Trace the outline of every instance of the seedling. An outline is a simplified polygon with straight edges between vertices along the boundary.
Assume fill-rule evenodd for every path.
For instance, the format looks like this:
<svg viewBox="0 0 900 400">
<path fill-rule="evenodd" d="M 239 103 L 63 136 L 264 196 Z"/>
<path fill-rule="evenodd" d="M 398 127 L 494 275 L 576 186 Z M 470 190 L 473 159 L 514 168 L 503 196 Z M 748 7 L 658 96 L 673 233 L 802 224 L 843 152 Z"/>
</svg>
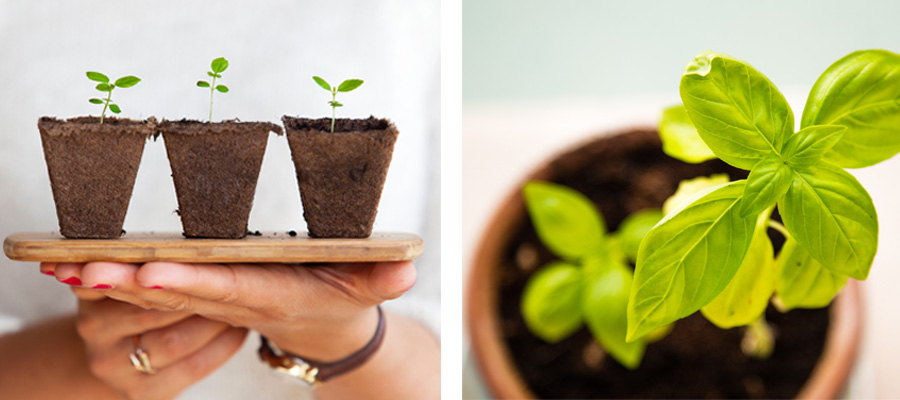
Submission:
<svg viewBox="0 0 900 400">
<path fill-rule="evenodd" d="M 339 92 L 349 92 L 357 88 L 365 82 L 359 79 L 350 79 L 344 80 L 338 87 L 333 87 L 330 85 L 323 79 L 317 76 L 313 76 L 313 79 L 318 85 L 332 94 L 332 100 L 327 103 L 332 106 L 333 111 L 331 128 L 331 132 L 334 133 L 335 121 L 335 111 L 337 107 L 341 107 L 344 105 L 337 101 L 336 100 L 336 94 Z"/>
<path fill-rule="evenodd" d="M 229 63 L 224 57 L 220 57 L 213 60 L 210 65 L 211 71 L 207 71 L 207 75 L 211 77 L 211 82 L 209 82 L 202 80 L 197 81 L 196 86 L 203 88 L 210 88 L 209 115 L 209 121 L 212 122 L 213 96 L 214 92 L 218 91 L 222 93 L 227 93 L 229 90 L 227 86 L 219 84 L 218 86 L 215 79 L 222 78 L 221 73 L 225 71 L 229 65 Z"/>
<path fill-rule="evenodd" d="M 125 76 L 118 79 L 113 83 L 110 83 L 110 79 L 105 75 L 98 72 L 88 71 L 86 74 L 88 78 L 93 81 L 99 82 L 95 88 L 99 91 L 106 93 L 106 99 L 96 98 L 92 98 L 88 101 L 93 104 L 103 104 L 103 110 L 101 111 L 100 124 L 104 123 L 105 113 L 107 109 L 116 114 L 120 114 L 121 110 L 119 106 L 112 102 L 111 96 L 112 92 L 116 87 L 125 88 L 131 87 L 140 82 L 140 78 L 133 76 Z"/>
<path fill-rule="evenodd" d="M 662 132 L 663 140 L 686 141 L 669 149 L 694 149 L 687 155 L 674 150 L 669 154 L 685 160 L 704 155 L 691 143 L 691 127 L 715 156 L 736 167 L 750 171 L 746 180 L 710 182 L 683 201 L 654 226 L 640 244 L 627 312 L 627 340 L 635 343 L 654 330 L 701 310 L 710 321 L 723 328 L 748 325 L 745 353 L 763 357 L 771 352 L 772 336 L 762 316 L 770 299 L 781 310 L 827 307 L 849 278 L 863 280 L 868 276 L 877 247 L 878 225 L 875 207 L 865 188 L 844 169 L 871 166 L 896 155 L 900 147 L 900 56 L 882 49 L 853 52 L 831 65 L 813 85 L 796 132 L 793 111 L 773 83 L 747 63 L 721 53 L 703 52 L 687 65 L 681 79 L 680 94 L 688 120 L 672 121 L 673 112 L 663 116 L 662 131 L 679 125 L 682 133 Z M 770 226 L 785 236 L 786 242 L 776 258 L 766 231 Z M 776 205 L 784 225 L 770 219 Z"/>
</svg>

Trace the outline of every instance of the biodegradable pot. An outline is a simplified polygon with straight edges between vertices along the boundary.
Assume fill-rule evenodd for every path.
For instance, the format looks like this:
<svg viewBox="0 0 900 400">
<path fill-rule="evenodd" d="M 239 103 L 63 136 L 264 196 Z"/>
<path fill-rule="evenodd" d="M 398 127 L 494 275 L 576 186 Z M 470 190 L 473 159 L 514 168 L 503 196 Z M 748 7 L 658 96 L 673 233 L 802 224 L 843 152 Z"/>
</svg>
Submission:
<svg viewBox="0 0 900 400">
<path fill-rule="evenodd" d="M 124 232 L 122 228 L 146 140 L 155 130 L 156 122 L 154 118 L 143 121 L 112 118 L 105 118 L 102 125 L 97 117 L 80 117 L 63 120 L 43 116 L 38 123 L 61 233 L 66 238 L 116 239 Z"/>
<path fill-rule="evenodd" d="M 175 186 L 184 235 L 190 238 L 220 238 L 237 239 L 246 236 L 248 219 L 251 210 L 258 178 L 270 131 L 281 135 L 281 126 L 266 122 L 233 122 L 205 123 L 197 121 L 182 120 L 178 121 L 163 121 L 158 127 L 163 136 Z"/>
<path fill-rule="evenodd" d="M 284 116 L 283 120 L 296 171 L 304 216 L 311 237 L 326 238 L 364 238 L 371 235 L 377 210 L 398 132 L 396 126 L 388 120 L 371 117 L 367 119 L 337 119 L 333 134 L 331 130 L 332 118 L 309 119 Z"/>
<path fill-rule="evenodd" d="M 650 354 L 665 341 L 683 341 L 694 357 L 707 358 L 712 369 L 727 370 L 750 364 L 758 368 L 762 361 L 750 361 L 741 365 L 739 345 L 741 329 L 718 330 L 697 314 L 675 323 L 675 331 L 662 341 L 648 346 L 644 364 L 635 372 L 628 371 L 606 356 L 593 352 L 594 361 L 607 366 L 604 370 L 624 374 L 638 373 L 647 366 L 663 371 L 663 379 L 680 373 L 669 385 L 656 377 L 643 376 L 625 383 L 621 376 L 608 377 L 588 368 L 576 367 L 569 377 L 558 375 L 563 367 L 581 363 L 593 344 L 590 333 L 584 330 L 558 344 L 546 344 L 527 332 L 519 323 L 518 304 L 524 284 L 521 277 L 553 256 L 544 248 L 516 246 L 525 238 L 533 243 L 539 243 L 528 218 L 520 192 L 516 189 L 500 204 L 492 220 L 488 223 L 475 252 L 468 281 L 466 297 L 467 324 L 476 364 L 490 394 L 498 398 L 534 398 L 541 394 L 546 397 L 600 397 L 586 390 L 548 393 L 562 388 L 567 390 L 585 382 L 599 386 L 601 392 L 618 385 L 620 391 L 609 396 L 630 397 L 629 391 L 651 387 L 665 387 L 651 397 L 729 397 L 729 393 L 714 392 L 719 376 L 684 366 L 677 357 L 679 349 L 661 356 Z M 626 200 L 605 196 L 592 197 L 604 213 L 612 231 L 621 220 L 621 216 L 648 207 L 656 207 L 675 190 L 676 182 L 670 182 L 660 170 L 668 168 L 668 174 L 706 175 L 717 172 L 728 172 L 734 180 L 747 172 L 733 169 L 718 161 L 695 166 L 679 163 L 654 161 L 663 159 L 657 134 L 652 128 L 631 130 L 588 140 L 550 159 L 531 172 L 517 187 L 532 179 L 550 180 L 573 186 L 585 193 L 591 190 L 629 193 Z M 801 336 L 799 341 L 807 341 L 820 355 L 813 354 L 805 380 L 787 383 L 793 393 L 780 397 L 815 398 L 837 397 L 847 381 L 860 340 L 862 306 L 858 284 L 852 279 L 828 310 L 802 310 L 781 314 L 770 309 L 767 315 L 776 320 L 794 318 L 798 315 L 824 322 L 817 335 Z M 724 345 L 733 351 L 727 358 L 711 354 L 714 342 L 698 340 L 700 330 L 713 331 L 734 341 Z M 789 335 L 788 329 L 811 329 L 800 324 L 785 323 L 776 335 L 776 352 L 770 360 L 782 360 L 785 365 L 803 362 L 783 355 L 788 345 L 777 338 Z M 758 376 L 746 376 L 741 383 L 751 388 L 769 384 Z M 527 348 L 510 346 L 516 338 L 525 335 L 530 336 Z M 687 387 L 714 391 L 692 396 L 683 393 Z M 526 375 L 543 379 L 541 390 L 535 390 Z M 623 158 L 629 158 L 631 163 L 653 164 L 645 168 L 628 168 Z M 574 354 L 560 355 L 552 347 L 569 346 Z M 534 353 L 525 358 L 521 353 Z M 603 174 L 617 175 L 611 179 Z M 532 371 L 527 374 L 523 365 Z M 519 333 L 510 330 L 518 327 Z"/>
</svg>

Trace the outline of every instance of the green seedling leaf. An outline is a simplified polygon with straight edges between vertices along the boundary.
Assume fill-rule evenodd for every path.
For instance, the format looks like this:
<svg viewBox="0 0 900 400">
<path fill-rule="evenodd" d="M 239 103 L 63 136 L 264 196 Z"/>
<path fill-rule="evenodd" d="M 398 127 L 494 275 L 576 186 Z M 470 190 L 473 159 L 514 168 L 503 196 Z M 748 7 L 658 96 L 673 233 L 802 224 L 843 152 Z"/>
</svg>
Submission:
<svg viewBox="0 0 900 400">
<path fill-rule="evenodd" d="M 824 157 L 831 162 L 844 168 L 858 168 L 873 165 L 892 157 L 900 150 L 900 55 L 883 50 L 866 50 L 851 53 L 834 63 L 818 78 L 808 97 L 801 120 L 801 128 L 817 125 L 842 125 L 848 127 L 843 136 Z"/>
<path fill-rule="evenodd" d="M 323 79 L 317 76 L 312 76 L 313 79 L 319 86 L 328 91 L 331 92 L 332 90 L 331 86 Z"/>
<path fill-rule="evenodd" d="M 208 82 L 200 80 L 201 81 L 197 81 L 196 85 L 199 87 L 204 88 L 209 88 L 210 86 L 210 84 Z"/>
<path fill-rule="evenodd" d="M 696 194 L 669 214 L 647 234 L 639 249 L 636 270 L 628 307 L 628 342 L 634 341 L 654 330 L 697 311 L 716 297 L 729 283 L 737 271 L 751 243 L 755 225 L 755 218 L 740 218 L 739 206 L 746 182 L 742 180 L 707 189 Z"/>
<path fill-rule="evenodd" d="M 114 86 L 109 84 L 103 83 L 99 83 L 95 88 L 99 91 L 109 92 L 114 89 Z"/>
<path fill-rule="evenodd" d="M 775 290 L 775 264 L 772 244 L 767 234 L 767 225 L 769 213 L 765 212 L 759 216 L 749 249 L 734 277 L 724 290 L 709 303 L 701 308 L 703 315 L 711 322 L 717 326 L 724 329 L 750 324 L 759 319 L 765 310 Z"/>
<path fill-rule="evenodd" d="M 757 163 L 752 169 L 748 177 L 741 203 L 741 217 L 756 215 L 775 204 L 777 200 L 784 196 L 791 184 L 793 176 L 791 169 L 782 158 L 776 155 L 770 155 Z"/>
<path fill-rule="evenodd" d="M 89 99 L 89 102 L 93 104 L 103 104 L 104 102 L 103 100 L 96 98 L 93 98 Z"/>
<path fill-rule="evenodd" d="M 606 351 L 610 355 L 626 368 L 636 369 L 640 364 L 646 345 L 642 339 L 630 343 L 626 342 L 627 322 L 627 307 L 632 284 L 632 270 L 622 263 L 611 263 L 598 275 L 588 281 L 583 293 L 582 312 L 585 321 L 592 334 L 600 343 Z"/>
<path fill-rule="evenodd" d="M 633 262 L 637 259 L 637 255 L 640 244 L 645 236 L 663 217 L 661 209 L 646 209 L 630 215 L 619 225 L 616 235 L 620 242 L 623 250 L 629 259 Z"/>
<path fill-rule="evenodd" d="M 110 104 L 109 107 L 110 111 L 116 114 L 119 114 L 121 111 L 120 107 L 118 105 L 114 104 Z"/>
<path fill-rule="evenodd" d="M 792 236 L 811 256 L 831 271 L 862 280 L 866 279 L 877 248 L 878 224 L 876 212 L 870 196 L 854 177 L 842 169 L 827 163 L 821 163 L 807 170 L 795 170 L 791 187 L 778 205 L 785 226 Z"/>
<path fill-rule="evenodd" d="M 695 164 L 716 158 L 716 156 L 703 140 L 690 119 L 684 106 L 680 105 L 667 108 L 663 111 L 662 118 L 658 130 L 663 146 L 663 151 L 669 156 L 685 162 Z"/>
<path fill-rule="evenodd" d="M 215 89 L 220 92 L 223 93 L 227 93 L 229 90 L 227 86 L 223 85 L 217 85 Z"/>
<path fill-rule="evenodd" d="M 116 87 L 126 88 L 134 86 L 142 80 L 135 76 L 126 76 L 118 79 L 114 83 Z"/>
<path fill-rule="evenodd" d="M 809 167 L 819 162 L 828 151 L 843 137 L 846 127 L 834 125 L 817 125 L 805 128 L 799 131 L 792 136 L 785 145 L 784 158 L 791 167 L 798 168 Z"/>
<path fill-rule="evenodd" d="M 561 262 L 551 262 L 540 269 L 530 277 L 524 289 L 521 306 L 522 315 L 530 331 L 547 342 L 554 343 L 570 335 L 580 328 L 582 324 L 581 297 L 583 282 L 583 276 L 577 267 Z"/>
<path fill-rule="evenodd" d="M 327 103 L 333 107 L 341 107 L 344 105 L 336 101 L 330 101 Z"/>
<path fill-rule="evenodd" d="M 101 73 L 97 72 L 90 71 L 86 72 L 87 78 L 91 80 L 103 83 L 109 83 L 109 78 L 105 75 Z"/>
<path fill-rule="evenodd" d="M 602 240 L 606 229 L 604 221 L 593 203 L 586 197 L 573 189 L 560 185 L 547 182 L 530 181 L 523 188 L 523 195 L 527 209 L 539 237 L 544 245 L 555 254 L 566 260 L 576 260 L 598 252 L 602 249 Z"/>
<path fill-rule="evenodd" d="M 211 69 L 213 73 L 220 73 L 225 71 L 229 67 L 229 63 L 224 57 L 220 57 L 213 60 L 210 65 Z"/>
<path fill-rule="evenodd" d="M 681 181 L 675 193 L 665 201 L 662 209 L 663 215 L 668 215 L 676 208 L 699 192 L 712 187 L 724 184 L 729 182 L 728 174 L 715 174 L 708 177 L 698 177 L 691 179 Z"/>
<path fill-rule="evenodd" d="M 349 92 L 357 88 L 362 85 L 365 81 L 358 79 L 347 79 L 340 84 L 338 88 L 338 92 Z"/>
<path fill-rule="evenodd" d="M 798 308 L 817 308 L 826 307 L 845 285 L 847 281 L 847 275 L 836 273 L 824 267 L 812 257 L 794 239 L 790 238 L 785 243 L 776 262 L 777 275 L 776 280 L 776 291 L 781 302 L 787 310 Z"/>
<path fill-rule="evenodd" d="M 216 73 L 210 72 L 208 70 L 207 74 L 208 76 L 216 78 L 220 78 L 223 76 L 221 75 Z"/>
<path fill-rule="evenodd" d="M 749 170 L 759 161 L 772 154 L 780 154 L 784 143 L 793 134 L 794 120 L 791 109 L 783 96 L 769 79 L 749 65 L 724 54 L 706 51 L 701 53 L 685 68 L 680 85 L 681 98 L 690 117 L 704 141 L 719 158 L 736 167 Z"/>
</svg>

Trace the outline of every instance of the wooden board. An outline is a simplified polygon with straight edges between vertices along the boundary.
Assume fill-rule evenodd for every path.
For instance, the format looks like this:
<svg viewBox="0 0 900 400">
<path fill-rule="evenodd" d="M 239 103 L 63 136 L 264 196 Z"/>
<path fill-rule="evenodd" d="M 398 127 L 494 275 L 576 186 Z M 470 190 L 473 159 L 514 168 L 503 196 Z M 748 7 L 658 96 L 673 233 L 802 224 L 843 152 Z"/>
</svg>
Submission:
<svg viewBox="0 0 900 400">
<path fill-rule="evenodd" d="M 406 233 L 375 233 L 367 239 L 314 239 L 300 233 L 293 237 L 283 231 L 256 236 L 250 235 L 242 239 L 186 239 L 179 233 L 128 233 L 119 239 L 67 239 L 56 233 L 18 233 L 8 236 L 4 242 L 4 252 L 10 259 L 22 261 L 73 262 L 106 261 L 128 262 L 169 261 L 207 263 L 255 263 L 272 262 L 289 263 L 312 262 L 352 262 L 412 260 L 420 256 L 424 248 L 423 239 L 417 235 Z"/>
</svg>

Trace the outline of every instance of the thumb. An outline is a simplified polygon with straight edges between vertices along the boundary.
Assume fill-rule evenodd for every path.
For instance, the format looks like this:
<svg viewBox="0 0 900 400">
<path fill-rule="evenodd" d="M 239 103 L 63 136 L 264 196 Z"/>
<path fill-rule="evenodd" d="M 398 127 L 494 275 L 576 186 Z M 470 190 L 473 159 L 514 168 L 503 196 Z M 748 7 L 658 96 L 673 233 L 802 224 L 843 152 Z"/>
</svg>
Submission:
<svg viewBox="0 0 900 400">
<path fill-rule="evenodd" d="M 412 261 L 404 261 L 400 262 L 377 262 L 369 274 L 369 285 L 372 292 L 384 300 L 395 299 L 412 288 L 417 279 L 417 272 L 415 266 Z"/>
</svg>

